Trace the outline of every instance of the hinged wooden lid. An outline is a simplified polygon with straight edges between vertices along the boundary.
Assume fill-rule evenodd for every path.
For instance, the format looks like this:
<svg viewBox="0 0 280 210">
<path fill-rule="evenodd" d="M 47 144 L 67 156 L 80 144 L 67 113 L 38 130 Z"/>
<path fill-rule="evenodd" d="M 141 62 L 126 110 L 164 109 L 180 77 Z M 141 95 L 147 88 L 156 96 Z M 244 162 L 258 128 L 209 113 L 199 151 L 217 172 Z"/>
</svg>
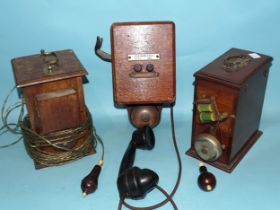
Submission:
<svg viewBox="0 0 280 210">
<path fill-rule="evenodd" d="M 34 55 L 21 57 L 12 59 L 12 64 L 15 78 L 17 87 L 24 87 L 44 83 L 59 80 L 86 75 L 87 72 L 78 59 L 72 50 L 64 50 L 60 51 L 47 52 L 41 51 L 41 54 Z"/>
<path fill-rule="evenodd" d="M 232 85 L 238 87 L 242 86 L 247 80 L 265 65 L 271 62 L 273 58 L 269 56 L 249 51 L 240 49 L 232 48 L 209 64 L 198 71 L 194 75 L 195 77 L 211 79 Z"/>
</svg>

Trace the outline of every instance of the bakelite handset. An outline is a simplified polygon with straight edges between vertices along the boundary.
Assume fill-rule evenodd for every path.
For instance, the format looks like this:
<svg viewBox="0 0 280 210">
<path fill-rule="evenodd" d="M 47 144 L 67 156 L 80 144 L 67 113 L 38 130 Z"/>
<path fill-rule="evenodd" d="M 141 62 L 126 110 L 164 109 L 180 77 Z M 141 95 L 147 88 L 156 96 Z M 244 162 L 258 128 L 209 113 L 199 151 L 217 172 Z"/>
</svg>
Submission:
<svg viewBox="0 0 280 210">
<path fill-rule="evenodd" d="M 117 180 L 117 184 L 120 197 L 122 199 L 127 197 L 128 198 L 137 199 L 142 198 L 157 185 L 159 178 L 157 174 L 153 171 L 148 169 L 141 169 L 137 167 L 133 166 L 134 161 L 135 157 L 136 149 L 150 150 L 153 149 L 155 142 L 154 133 L 150 127 L 142 127 L 144 128 L 139 128 L 133 132 L 132 138 L 124 155 L 120 166 L 118 179 Z"/>
</svg>

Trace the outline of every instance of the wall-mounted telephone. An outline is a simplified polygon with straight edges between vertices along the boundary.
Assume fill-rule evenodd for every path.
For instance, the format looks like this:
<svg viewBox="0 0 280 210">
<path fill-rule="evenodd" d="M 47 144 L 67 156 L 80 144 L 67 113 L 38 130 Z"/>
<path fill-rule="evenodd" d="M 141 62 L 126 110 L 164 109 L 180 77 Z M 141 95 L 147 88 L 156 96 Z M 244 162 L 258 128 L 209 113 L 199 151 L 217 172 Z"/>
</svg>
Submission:
<svg viewBox="0 0 280 210">
<path fill-rule="evenodd" d="M 153 127 L 159 123 L 161 110 L 163 104 L 171 104 L 175 102 L 176 92 L 176 73 L 175 44 L 175 24 L 172 22 L 131 22 L 129 23 L 113 23 L 111 29 L 111 41 L 112 55 L 108 54 L 101 50 L 102 42 L 102 38 L 98 37 L 95 49 L 96 54 L 101 58 L 106 61 L 112 62 L 112 68 L 114 92 L 114 100 L 116 104 L 126 105 L 132 124 L 136 127 L 148 126 Z"/>
<path fill-rule="evenodd" d="M 176 205 L 172 199 L 178 187 L 181 175 L 181 162 L 175 138 L 172 104 L 175 102 L 176 90 L 176 75 L 175 44 L 175 24 L 172 22 L 129 22 L 127 23 L 114 23 L 111 28 L 111 43 L 112 55 L 108 54 L 101 50 L 102 42 L 102 38 L 98 37 L 96 42 L 95 51 L 98 56 L 105 61 L 112 62 L 114 94 L 114 102 L 119 105 L 124 105 L 127 109 L 131 123 L 137 128 L 133 133 L 132 138 L 124 155 L 120 167 L 117 182 L 120 198 L 119 210 L 124 205 L 131 209 L 135 208 L 124 201 L 125 197 L 135 199 L 142 198 L 155 187 L 162 191 L 167 198 L 163 201 L 153 206 L 147 207 L 144 209 L 153 209 L 162 205 L 170 201 L 174 208 L 177 209 Z M 160 121 L 160 117 L 162 108 L 166 104 L 171 106 L 171 115 L 173 138 L 179 165 L 179 173 L 176 185 L 170 194 L 167 193 L 158 185 L 159 177 L 155 172 L 149 169 L 141 169 L 133 166 L 135 155 L 137 149 L 145 149 L 150 150 L 154 147 L 155 139 L 152 128 L 156 126 Z"/>
</svg>

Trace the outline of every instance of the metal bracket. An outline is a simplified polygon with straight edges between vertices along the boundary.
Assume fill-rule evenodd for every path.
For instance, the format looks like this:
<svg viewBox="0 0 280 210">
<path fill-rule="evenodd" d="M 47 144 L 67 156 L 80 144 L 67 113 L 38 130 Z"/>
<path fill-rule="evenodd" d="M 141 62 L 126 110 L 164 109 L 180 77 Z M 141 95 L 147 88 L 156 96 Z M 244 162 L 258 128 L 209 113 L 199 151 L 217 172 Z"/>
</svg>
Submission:
<svg viewBox="0 0 280 210">
<path fill-rule="evenodd" d="M 102 37 L 98 36 L 97 37 L 95 47 L 95 53 L 98 57 L 107 62 L 111 62 L 112 61 L 111 54 L 107 53 L 102 50 L 101 50 L 103 39 Z"/>
</svg>

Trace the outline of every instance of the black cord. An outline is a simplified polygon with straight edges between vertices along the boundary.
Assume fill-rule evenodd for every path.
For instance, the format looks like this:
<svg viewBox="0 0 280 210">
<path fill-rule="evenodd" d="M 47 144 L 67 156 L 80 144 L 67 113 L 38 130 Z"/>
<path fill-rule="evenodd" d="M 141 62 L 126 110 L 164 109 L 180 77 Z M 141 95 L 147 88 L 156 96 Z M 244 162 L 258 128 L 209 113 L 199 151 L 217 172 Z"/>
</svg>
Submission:
<svg viewBox="0 0 280 210">
<path fill-rule="evenodd" d="M 154 188 L 157 188 L 161 193 L 165 195 L 166 199 L 168 199 L 168 200 L 172 205 L 174 209 L 174 210 L 178 210 L 178 208 L 175 203 L 171 196 L 161 187 L 158 185 Z M 124 199 L 120 199 L 118 207 L 118 210 L 121 210 L 122 206 L 124 203 Z M 137 209 L 139 209 L 138 206 Z M 144 209 L 146 209 L 145 207 Z"/>
</svg>

